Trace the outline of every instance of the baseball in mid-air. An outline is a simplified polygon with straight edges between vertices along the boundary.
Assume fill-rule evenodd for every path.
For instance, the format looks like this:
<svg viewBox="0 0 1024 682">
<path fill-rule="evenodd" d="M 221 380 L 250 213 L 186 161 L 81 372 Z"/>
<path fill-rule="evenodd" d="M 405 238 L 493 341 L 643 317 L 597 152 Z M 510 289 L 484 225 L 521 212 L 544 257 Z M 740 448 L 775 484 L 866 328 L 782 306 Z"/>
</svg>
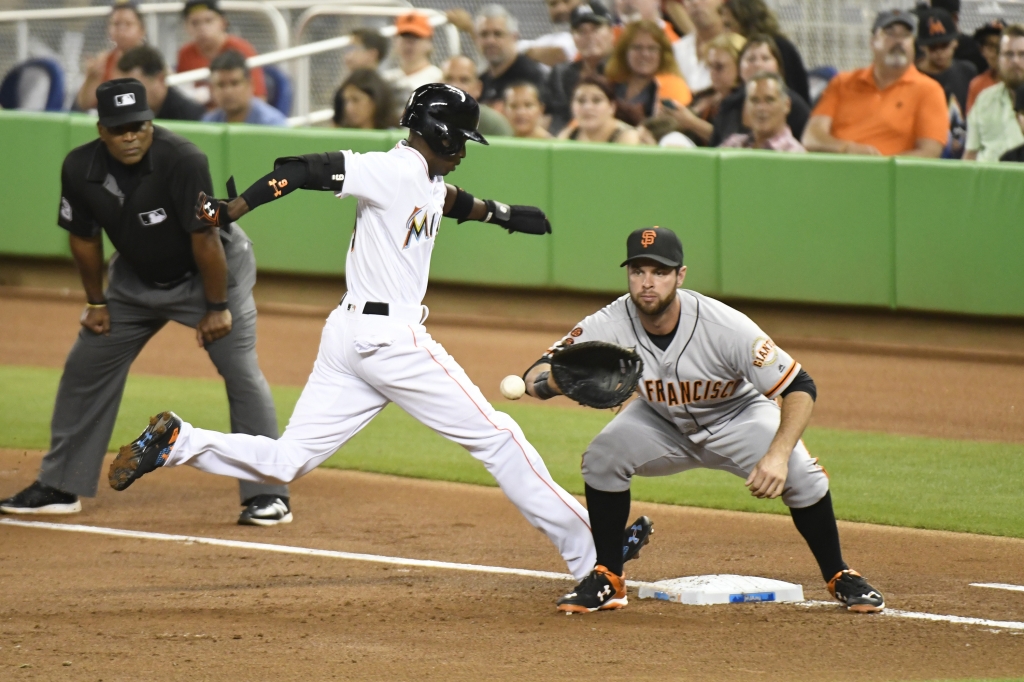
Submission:
<svg viewBox="0 0 1024 682">
<path fill-rule="evenodd" d="M 524 381 L 521 377 L 514 375 L 508 375 L 500 382 L 500 391 L 505 398 L 512 400 L 517 400 L 524 395 L 526 388 Z"/>
</svg>

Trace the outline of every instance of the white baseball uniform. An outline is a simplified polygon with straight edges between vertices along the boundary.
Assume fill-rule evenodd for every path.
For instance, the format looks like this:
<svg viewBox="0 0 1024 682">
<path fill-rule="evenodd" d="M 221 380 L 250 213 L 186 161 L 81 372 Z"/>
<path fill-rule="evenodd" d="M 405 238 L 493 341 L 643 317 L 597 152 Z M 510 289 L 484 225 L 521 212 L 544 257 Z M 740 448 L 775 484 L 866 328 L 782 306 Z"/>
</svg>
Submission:
<svg viewBox="0 0 1024 682">
<path fill-rule="evenodd" d="M 422 154 L 401 142 L 387 153 L 346 153 L 346 176 L 340 198 L 352 196 L 358 199 L 356 226 L 347 256 L 346 275 L 348 292 L 327 320 L 314 368 L 281 439 L 209 431 L 184 424 L 165 466 L 187 464 L 204 471 L 253 481 L 290 482 L 315 468 L 370 422 L 391 401 L 427 426 L 463 447 L 480 460 L 528 521 L 549 536 L 578 580 L 587 575 L 597 561 L 586 509 L 551 478 L 542 459 L 512 418 L 493 408 L 455 360 L 429 334 L 423 325 L 429 311 L 421 303 L 427 287 L 430 257 L 443 212 L 447 188 L 441 177 L 430 177 Z M 365 314 L 366 304 L 379 311 L 386 302 L 388 314 Z"/>
<path fill-rule="evenodd" d="M 674 336 L 664 351 L 655 345 L 641 324 L 631 297 L 627 294 L 583 320 L 553 347 L 596 340 L 635 348 L 645 362 L 638 388 L 640 399 L 633 401 L 602 430 L 585 452 L 582 466 L 585 482 L 595 489 L 612 492 L 628 490 L 632 476 L 663 476 L 694 468 L 721 469 L 745 478 L 766 452 L 780 424 L 780 410 L 773 399 L 781 394 L 800 373 L 801 365 L 771 340 L 750 318 L 723 303 L 690 290 L 677 290 L 681 316 Z M 820 500 L 828 490 L 828 478 L 800 440 L 791 454 L 783 500 L 789 507 L 804 508 Z"/>
</svg>

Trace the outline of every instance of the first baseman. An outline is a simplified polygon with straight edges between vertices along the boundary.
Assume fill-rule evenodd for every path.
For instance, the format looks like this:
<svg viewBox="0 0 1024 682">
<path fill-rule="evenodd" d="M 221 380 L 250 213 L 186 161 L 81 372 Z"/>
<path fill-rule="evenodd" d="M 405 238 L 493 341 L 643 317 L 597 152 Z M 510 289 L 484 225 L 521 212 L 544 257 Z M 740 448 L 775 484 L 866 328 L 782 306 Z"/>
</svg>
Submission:
<svg viewBox="0 0 1024 682">
<path fill-rule="evenodd" d="M 742 477 L 754 496 L 761 498 L 783 497 L 797 528 L 810 547 L 830 592 L 853 612 L 874 612 L 884 609 L 884 597 L 844 562 L 826 472 L 808 452 L 800 438 L 809 422 L 817 394 L 815 384 L 806 371 L 745 315 L 718 301 L 682 288 L 686 272 L 682 246 L 675 233 L 665 228 L 636 229 L 627 239 L 626 267 L 629 293 L 579 323 L 524 375 L 529 394 L 544 400 L 562 392 L 551 376 L 550 361 L 560 348 L 588 341 L 602 341 L 637 350 L 643 361 L 643 374 L 638 386 L 639 397 L 618 414 L 587 447 L 581 464 L 597 559 L 592 572 L 558 603 L 558 610 L 573 613 L 622 608 L 627 604 L 620 539 L 630 511 L 630 483 L 633 476 L 664 476 L 696 468 L 720 469 Z"/>
<path fill-rule="evenodd" d="M 192 142 L 153 124 L 143 84 L 136 79 L 116 79 L 98 87 L 99 138 L 72 150 L 64 161 L 58 225 L 69 232 L 70 249 L 79 270 L 88 303 L 82 315 L 80 333 L 66 361 L 53 409 L 50 450 L 43 459 L 36 483 L 0 503 L 0 512 L 22 514 L 69 514 L 82 510 L 78 496 L 94 496 L 131 364 L 148 341 L 171 320 L 197 329 L 197 338 L 224 379 L 229 400 L 231 429 L 276 439 L 278 428 L 271 391 L 258 365 L 255 347 L 257 314 L 252 292 L 256 274 L 255 259 L 246 234 L 236 226 L 210 227 L 194 215 L 195 194 L 213 189 L 206 157 Z M 273 525 L 292 521 L 288 487 L 240 480 L 241 525 Z M 103 230 L 118 251 L 110 259 L 107 290 L 103 288 Z"/>
<path fill-rule="evenodd" d="M 386 153 L 337 152 L 279 159 L 274 170 L 229 204 L 201 196 L 199 210 L 216 225 L 298 189 L 323 190 L 358 199 L 356 225 L 348 251 L 346 269 L 347 292 L 326 323 L 316 363 L 281 439 L 200 430 L 169 412 L 156 416 L 141 437 L 123 449 L 110 468 L 110 484 L 120 491 L 154 468 L 187 464 L 201 470 L 256 481 L 289 482 L 314 469 L 369 423 L 391 401 L 424 424 L 463 447 L 481 461 L 522 514 L 555 544 L 575 578 L 583 579 L 595 565 L 596 555 L 585 508 L 552 479 L 543 461 L 512 418 L 494 409 L 458 364 L 423 326 L 429 310 L 421 303 L 427 286 L 430 256 L 443 217 L 496 223 L 509 231 L 543 235 L 551 228 L 541 209 L 480 200 L 443 180 L 466 156 L 466 140 L 488 144 L 478 130 L 479 106 L 472 97 L 452 86 L 433 84 L 419 87 L 410 98 L 401 124 L 411 130 L 408 138 Z M 624 552 L 620 527 L 619 555 Z"/>
</svg>

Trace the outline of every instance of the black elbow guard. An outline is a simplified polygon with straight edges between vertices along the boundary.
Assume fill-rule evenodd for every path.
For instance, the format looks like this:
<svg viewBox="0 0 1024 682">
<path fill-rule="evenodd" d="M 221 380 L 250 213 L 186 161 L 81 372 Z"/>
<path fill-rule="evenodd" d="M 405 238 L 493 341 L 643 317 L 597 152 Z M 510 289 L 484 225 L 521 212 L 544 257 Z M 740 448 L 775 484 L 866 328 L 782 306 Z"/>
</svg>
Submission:
<svg viewBox="0 0 1024 682">
<path fill-rule="evenodd" d="M 341 192 L 345 178 L 345 159 L 344 152 L 334 152 L 320 153 L 289 157 L 283 157 L 275 160 L 275 169 L 282 165 L 295 161 L 300 161 L 306 164 L 307 172 L 305 180 L 301 187 L 303 189 L 319 191 L 330 191 L 336 193 Z"/>
<path fill-rule="evenodd" d="M 456 187 L 456 197 L 451 207 L 448 212 L 443 215 L 456 219 L 460 224 L 468 219 L 471 212 L 475 204 L 475 199 L 473 195 L 459 187 Z"/>
</svg>

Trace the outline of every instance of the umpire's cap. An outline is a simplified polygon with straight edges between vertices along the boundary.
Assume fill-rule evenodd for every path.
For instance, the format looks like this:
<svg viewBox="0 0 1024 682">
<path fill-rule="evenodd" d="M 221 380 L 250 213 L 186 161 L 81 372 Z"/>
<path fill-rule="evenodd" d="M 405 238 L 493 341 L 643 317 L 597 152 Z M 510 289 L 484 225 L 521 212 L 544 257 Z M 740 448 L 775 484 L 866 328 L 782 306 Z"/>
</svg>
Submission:
<svg viewBox="0 0 1024 682">
<path fill-rule="evenodd" d="M 627 237 L 627 258 L 619 267 L 624 267 L 632 261 L 642 259 L 648 259 L 667 266 L 675 268 L 681 267 L 683 263 L 683 248 L 679 237 L 671 230 L 655 226 L 635 230 Z"/>
<path fill-rule="evenodd" d="M 133 78 L 122 78 L 105 82 L 97 87 L 96 94 L 98 105 L 99 123 L 107 128 L 117 127 L 128 123 L 153 120 L 154 116 L 148 105 L 145 87 L 141 82 Z"/>
<path fill-rule="evenodd" d="M 433 83 L 421 86 L 413 92 L 406 106 L 400 125 L 422 136 L 433 151 L 443 156 L 456 155 L 462 151 L 467 139 L 483 144 L 489 144 L 478 130 L 480 111 L 477 101 L 463 90 L 446 84 Z"/>
</svg>

